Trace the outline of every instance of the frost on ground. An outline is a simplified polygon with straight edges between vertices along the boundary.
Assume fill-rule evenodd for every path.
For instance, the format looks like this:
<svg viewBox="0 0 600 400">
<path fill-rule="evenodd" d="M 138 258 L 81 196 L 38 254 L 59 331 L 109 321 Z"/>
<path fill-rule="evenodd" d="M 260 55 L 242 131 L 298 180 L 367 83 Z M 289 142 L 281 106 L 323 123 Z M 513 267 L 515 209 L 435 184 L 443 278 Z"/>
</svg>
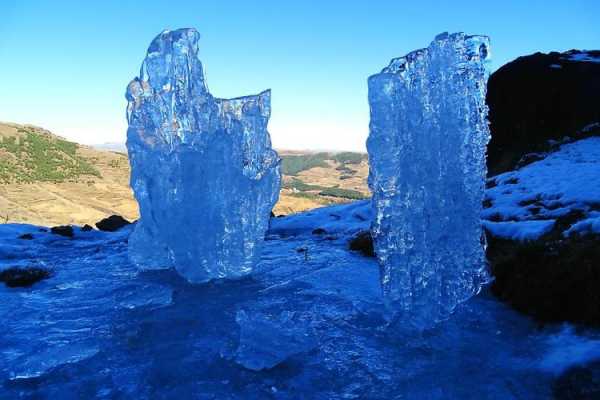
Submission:
<svg viewBox="0 0 600 400">
<path fill-rule="evenodd" d="M 600 233 L 600 163 L 600 138 L 594 137 L 562 145 L 557 151 L 551 153 L 541 160 L 516 170 L 498 175 L 489 179 L 485 202 L 487 207 L 481 215 L 485 220 L 485 227 L 495 236 L 515 240 L 532 240 L 540 237 L 552 229 L 557 218 L 576 213 L 576 222 L 565 231 L 564 235 L 591 233 Z"/>
<path fill-rule="evenodd" d="M 217 99 L 209 93 L 204 80 L 202 65 L 198 57 L 198 34 L 193 28 L 162 32 L 150 45 L 139 76 L 130 83 L 127 90 L 129 130 L 127 144 L 132 171 L 131 184 L 140 207 L 141 217 L 128 243 L 132 261 L 144 270 L 174 266 L 189 282 L 202 282 L 222 277 L 238 278 L 249 273 L 258 260 L 271 211 L 278 198 L 280 183 L 279 158 L 271 146 L 267 125 L 270 114 L 270 90 L 257 95 L 230 99 Z"/>
<path fill-rule="evenodd" d="M 462 33 L 447 34 L 438 35 L 429 47 L 394 60 L 378 74 L 369 77 L 369 101 L 371 112 L 370 132 L 367 143 L 370 167 L 369 183 L 373 196 L 374 219 L 372 229 L 375 251 L 382 267 L 382 287 L 392 313 L 403 321 L 412 321 L 416 327 L 428 326 L 449 315 L 456 305 L 477 293 L 486 279 L 480 213 L 486 172 L 485 153 L 490 136 L 486 116 L 485 91 L 488 74 L 485 65 L 489 55 L 489 38 L 482 36 L 469 36 Z"/>
<path fill-rule="evenodd" d="M 0 270 L 15 266 L 42 266 L 53 270 L 52 276 L 27 288 L 10 288 L 0 285 L 0 383 L 0 398 L 125 398 L 330 399 L 451 398 L 545 399 L 551 396 L 551 385 L 557 371 L 589 361 L 589 357 L 561 355 L 562 345 L 587 351 L 599 341 L 597 332 L 557 334 L 515 313 L 485 292 L 458 307 L 453 317 L 417 336 L 407 336 L 389 327 L 382 313 L 383 306 L 377 261 L 347 250 L 348 238 L 370 226 L 369 202 L 359 202 L 346 205 L 323 208 L 289 217 L 273 219 L 259 264 L 250 277 L 191 285 L 172 270 L 140 271 L 127 258 L 127 241 L 132 225 L 113 233 L 75 229 L 73 238 L 51 234 L 31 225 L 0 225 Z M 27 232 L 34 237 L 30 241 L 17 238 Z M 326 234 L 312 234 L 322 228 Z"/>
</svg>

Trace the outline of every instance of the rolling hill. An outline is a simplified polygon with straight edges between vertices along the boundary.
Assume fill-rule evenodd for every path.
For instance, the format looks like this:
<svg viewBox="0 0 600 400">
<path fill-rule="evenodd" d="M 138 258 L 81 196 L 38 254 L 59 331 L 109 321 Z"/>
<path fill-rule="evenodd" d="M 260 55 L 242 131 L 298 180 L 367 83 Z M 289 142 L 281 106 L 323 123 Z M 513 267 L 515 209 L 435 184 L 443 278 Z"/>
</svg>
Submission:
<svg viewBox="0 0 600 400">
<path fill-rule="evenodd" d="M 23 222 L 41 225 L 76 224 L 91 224 L 111 214 L 119 214 L 130 220 L 138 219 L 138 209 L 129 186 L 129 165 L 126 153 L 81 145 L 64 139 L 42 128 L 33 126 L 8 123 L 0 123 L 0 222 Z M 366 182 L 368 167 L 366 154 L 346 152 L 336 153 L 325 152 L 281 151 L 283 179 L 280 199 L 273 212 L 278 215 L 295 213 L 324 205 L 366 198 L 369 194 Z"/>
</svg>

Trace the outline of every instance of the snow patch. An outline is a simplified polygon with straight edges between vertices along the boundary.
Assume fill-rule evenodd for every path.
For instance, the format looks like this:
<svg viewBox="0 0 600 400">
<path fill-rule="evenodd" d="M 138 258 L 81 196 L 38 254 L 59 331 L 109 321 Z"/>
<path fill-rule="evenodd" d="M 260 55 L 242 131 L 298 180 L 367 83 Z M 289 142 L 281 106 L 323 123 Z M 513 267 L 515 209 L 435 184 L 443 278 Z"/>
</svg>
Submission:
<svg viewBox="0 0 600 400">
<path fill-rule="evenodd" d="M 546 342 L 548 350 L 539 363 L 539 368 L 543 371 L 558 375 L 575 366 L 582 365 L 600 358 L 600 339 L 581 336 L 576 334 L 572 326 L 566 326 L 557 334 L 549 336 Z"/>
<path fill-rule="evenodd" d="M 313 230 L 320 228 L 325 230 L 327 234 L 342 234 L 350 236 L 361 230 L 369 229 L 372 217 L 370 200 L 364 200 L 341 205 L 318 208 L 309 211 L 288 216 L 284 218 L 272 218 L 270 228 L 267 234 L 274 235 L 278 235 L 282 237 L 304 235 L 311 234 Z"/>
<path fill-rule="evenodd" d="M 567 237 L 575 233 L 582 235 L 586 234 L 595 233 L 600 233 L 600 216 L 594 216 L 593 217 L 582 220 L 576 223 L 572 226 L 568 230 L 564 232 L 564 236 Z M 596 215 L 599 213 L 594 213 Z"/>
<path fill-rule="evenodd" d="M 490 206 L 482 211 L 482 218 L 487 221 L 486 226 L 493 234 L 497 233 L 503 237 L 520 238 L 527 241 L 543 234 L 552 228 L 552 221 L 577 209 L 593 219 L 578 222 L 570 232 L 599 231 L 597 216 L 593 214 L 600 205 L 600 138 L 592 137 L 563 145 L 556 151 L 548 155 L 544 159 L 530 164 L 518 170 L 497 175 L 489 180 L 494 186 L 486 190 L 486 201 Z"/>
<path fill-rule="evenodd" d="M 483 221 L 484 227 L 496 237 L 517 241 L 523 241 L 534 240 L 549 232 L 553 227 L 556 221 L 552 220 L 541 220 L 539 221 L 515 221 L 499 222 Z"/>
<path fill-rule="evenodd" d="M 571 61 L 581 62 L 585 62 L 600 63 L 600 57 L 596 57 L 591 55 L 588 53 L 583 52 L 581 53 L 573 54 L 568 57 L 567 59 Z"/>
</svg>

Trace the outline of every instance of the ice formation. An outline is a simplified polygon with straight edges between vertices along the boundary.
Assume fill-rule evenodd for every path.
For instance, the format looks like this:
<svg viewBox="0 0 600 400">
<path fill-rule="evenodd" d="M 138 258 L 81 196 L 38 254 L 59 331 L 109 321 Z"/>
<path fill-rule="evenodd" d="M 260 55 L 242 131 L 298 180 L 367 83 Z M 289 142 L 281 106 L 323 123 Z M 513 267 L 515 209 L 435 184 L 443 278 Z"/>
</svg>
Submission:
<svg viewBox="0 0 600 400">
<path fill-rule="evenodd" d="M 248 369 L 257 371 L 274 367 L 294 355 L 308 351 L 316 347 L 317 343 L 315 333 L 304 315 L 286 311 L 276 316 L 267 315 L 260 313 L 248 313 L 243 310 L 236 312 L 236 321 L 240 327 L 240 341 L 236 354 L 236 361 Z"/>
<path fill-rule="evenodd" d="M 150 45 L 139 76 L 128 85 L 126 96 L 128 101 L 127 116 L 129 124 L 127 143 L 132 172 L 131 185 L 140 208 L 141 217 L 129 241 L 129 256 L 138 267 L 152 269 L 172 266 L 190 282 L 200 282 L 223 277 L 235 278 L 249 273 L 257 262 L 272 208 L 278 199 L 280 184 L 280 159 L 271 146 L 267 125 L 270 114 L 270 90 L 257 95 L 230 99 L 217 99 L 210 94 L 205 84 L 202 65 L 198 57 L 198 32 L 192 28 L 173 31 L 165 31 L 156 37 Z"/>
<path fill-rule="evenodd" d="M 374 218 L 372 228 L 375 248 L 381 268 L 381 281 L 386 302 L 393 316 L 410 322 L 417 327 L 424 327 L 447 316 L 458 304 L 475 294 L 487 279 L 480 216 L 484 191 L 484 179 L 486 174 L 485 151 L 490 137 L 485 100 L 487 75 L 486 61 L 489 57 L 489 39 L 484 36 L 468 36 L 463 33 L 445 34 L 436 37 L 429 47 L 392 60 L 380 73 L 370 77 L 368 83 L 371 114 L 370 131 L 367 143 L 370 166 L 369 184 L 373 195 Z"/>
</svg>

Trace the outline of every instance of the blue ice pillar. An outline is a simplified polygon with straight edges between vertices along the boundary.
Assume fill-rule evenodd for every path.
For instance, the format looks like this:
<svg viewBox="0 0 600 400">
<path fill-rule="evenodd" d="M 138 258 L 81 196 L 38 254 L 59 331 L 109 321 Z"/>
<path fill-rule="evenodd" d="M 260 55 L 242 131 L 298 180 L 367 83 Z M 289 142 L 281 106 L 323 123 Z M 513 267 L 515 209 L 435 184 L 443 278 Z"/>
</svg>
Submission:
<svg viewBox="0 0 600 400">
<path fill-rule="evenodd" d="M 280 159 L 271 146 L 267 125 L 270 114 L 270 90 L 251 96 L 229 99 L 219 99 L 212 96 L 206 86 L 201 62 L 198 58 L 198 32 L 192 28 L 161 32 L 150 44 L 138 78 L 134 79 L 127 88 L 127 117 L 129 124 L 127 143 L 131 166 L 131 185 L 139 205 L 141 217 L 129 240 L 129 258 L 142 269 L 173 267 L 190 282 L 201 282 L 216 278 L 236 278 L 249 273 L 257 262 L 272 209 L 278 198 L 280 185 Z"/>
<path fill-rule="evenodd" d="M 417 327 L 425 327 L 449 315 L 457 305 L 477 293 L 488 278 L 485 265 L 483 234 L 480 220 L 486 171 L 485 154 L 489 136 L 485 98 L 488 73 L 485 64 L 489 57 L 489 39 L 484 36 L 468 36 L 463 33 L 449 34 L 445 33 L 436 37 L 429 47 L 392 60 L 388 66 L 368 79 L 370 111 L 370 132 L 367 143 L 370 166 L 369 184 L 373 195 L 374 220 L 372 226 L 375 248 L 381 269 L 381 282 L 388 307 L 394 316 L 410 322 Z"/>
</svg>

